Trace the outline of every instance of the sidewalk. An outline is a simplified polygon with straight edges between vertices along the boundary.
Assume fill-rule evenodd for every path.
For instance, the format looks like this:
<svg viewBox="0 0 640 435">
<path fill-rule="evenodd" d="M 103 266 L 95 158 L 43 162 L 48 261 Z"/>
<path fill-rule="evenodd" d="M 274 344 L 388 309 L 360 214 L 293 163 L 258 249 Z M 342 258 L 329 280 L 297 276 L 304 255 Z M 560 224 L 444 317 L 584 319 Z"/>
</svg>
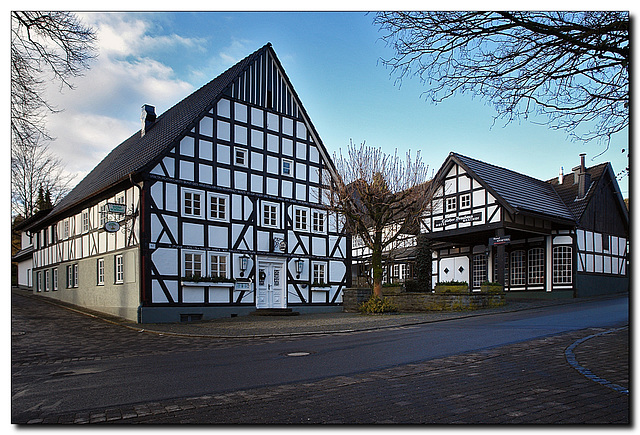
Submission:
<svg viewBox="0 0 640 435">
<path fill-rule="evenodd" d="M 622 295 L 574 299 L 550 299 L 546 300 L 526 299 L 510 299 L 506 306 L 487 309 L 449 312 L 430 312 L 375 315 L 364 315 L 357 313 L 345 313 L 341 312 L 309 314 L 301 314 L 297 316 L 244 316 L 223 318 L 200 322 L 178 323 L 139 324 L 131 321 L 62 302 L 34 295 L 22 290 L 11 289 L 23 295 L 36 298 L 78 312 L 135 330 L 158 334 L 191 337 L 233 338 L 242 339 L 336 333 L 345 333 L 407 326 L 470 317 L 534 309 L 549 306 L 579 303 L 622 296 Z"/>
</svg>

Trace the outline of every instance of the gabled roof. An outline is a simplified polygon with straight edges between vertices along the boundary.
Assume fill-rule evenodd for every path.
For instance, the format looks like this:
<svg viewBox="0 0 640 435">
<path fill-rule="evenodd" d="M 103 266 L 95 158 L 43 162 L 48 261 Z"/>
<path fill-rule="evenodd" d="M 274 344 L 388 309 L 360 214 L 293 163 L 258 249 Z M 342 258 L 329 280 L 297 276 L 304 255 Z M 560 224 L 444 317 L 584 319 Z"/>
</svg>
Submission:
<svg viewBox="0 0 640 435">
<path fill-rule="evenodd" d="M 474 178 L 494 195 L 498 201 L 512 213 L 516 212 L 520 213 L 542 215 L 557 219 L 575 221 L 575 217 L 551 184 L 514 171 L 452 152 L 447 159 L 439 172 L 438 177 L 444 177 L 453 163 L 459 164 Z"/>
<path fill-rule="evenodd" d="M 587 193 L 584 198 L 578 198 L 578 185 L 575 179 L 575 174 L 572 172 L 563 176 L 563 183 L 559 184 L 558 178 L 556 177 L 547 181 L 556 190 L 563 201 L 576 217 L 576 220 L 579 220 L 587 206 L 595 191 L 594 187 L 610 163 L 604 163 L 593 167 L 586 168 L 586 172 L 590 175 L 590 185 L 587 189 Z"/>
<path fill-rule="evenodd" d="M 31 226 L 38 226 L 51 221 L 90 198 L 97 195 L 145 170 L 170 147 L 208 111 L 217 100 L 242 72 L 267 50 L 271 51 L 271 57 L 280 65 L 270 43 L 263 46 L 157 117 L 151 128 L 147 129 L 144 136 L 138 131 L 115 148 L 67 195 L 54 207 L 50 214 Z M 309 122 L 320 151 L 332 169 L 332 164 L 302 105 L 300 105 L 305 117 Z"/>
<path fill-rule="evenodd" d="M 583 199 L 578 197 L 578 185 L 575 181 L 575 172 L 564 175 L 562 184 L 560 184 L 558 178 L 556 177 L 546 182 L 552 185 L 562 199 L 575 216 L 577 221 L 581 221 L 580 220 L 589 203 L 596 193 L 598 184 L 607 181 L 605 175 L 608 174 L 609 180 L 616 180 L 611 164 L 607 162 L 592 167 L 586 168 L 586 172 L 590 177 L 590 185 L 587 190 L 586 194 Z M 618 186 L 617 181 L 613 183 L 615 195 L 623 215 L 628 223 L 628 213 Z"/>
</svg>

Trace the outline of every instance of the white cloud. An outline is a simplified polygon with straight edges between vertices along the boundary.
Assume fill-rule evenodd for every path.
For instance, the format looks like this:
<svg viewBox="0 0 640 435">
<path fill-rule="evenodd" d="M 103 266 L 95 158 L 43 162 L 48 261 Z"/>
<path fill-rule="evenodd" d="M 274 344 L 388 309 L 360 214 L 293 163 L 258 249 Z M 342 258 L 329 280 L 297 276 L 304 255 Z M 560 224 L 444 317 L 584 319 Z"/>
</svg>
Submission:
<svg viewBox="0 0 640 435">
<path fill-rule="evenodd" d="M 47 99 L 63 112 L 49 116 L 47 127 L 56 140 L 51 144 L 51 149 L 65 161 L 67 170 L 77 174 L 76 183 L 117 145 L 139 129 L 139 115 L 142 104 L 156 105 L 158 115 L 193 91 L 194 86 L 176 77 L 174 69 L 151 56 L 155 53 L 159 59 L 163 50 L 179 46 L 183 49 L 198 49 L 198 41 L 174 35 L 155 36 L 150 34 L 153 25 L 141 19 L 129 19 L 126 14 L 88 14 L 81 16 L 85 22 L 97 29 L 99 56 L 84 75 L 73 80 L 75 89 L 62 92 L 53 84 L 48 91 Z"/>
</svg>

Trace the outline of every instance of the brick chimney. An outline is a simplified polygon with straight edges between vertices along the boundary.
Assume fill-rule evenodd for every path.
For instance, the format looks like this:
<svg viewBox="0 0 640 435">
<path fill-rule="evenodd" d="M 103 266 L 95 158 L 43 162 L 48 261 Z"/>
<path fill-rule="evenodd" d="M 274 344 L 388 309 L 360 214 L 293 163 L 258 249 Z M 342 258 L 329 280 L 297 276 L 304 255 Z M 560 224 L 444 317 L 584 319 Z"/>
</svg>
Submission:
<svg viewBox="0 0 640 435">
<path fill-rule="evenodd" d="M 142 105 L 141 119 L 140 117 L 142 125 L 141 128 L 141 137 L 143 137 L 147 131 L 151 128 L 154 123 L 156 119 L 155 107 L 147 104 Z"/>
<path fill-rule="evenodd" d="M 573 169 L 574 175 L 574 183 L 578 183 L 578 199 L 581 199 L 585 197 L 588 191 L 589 187 L 591 183 L 590 174 L 586 173 L 585 158 L 586 154 L 581 152 L 580 157 L 580 165 Z"/>
</svg>

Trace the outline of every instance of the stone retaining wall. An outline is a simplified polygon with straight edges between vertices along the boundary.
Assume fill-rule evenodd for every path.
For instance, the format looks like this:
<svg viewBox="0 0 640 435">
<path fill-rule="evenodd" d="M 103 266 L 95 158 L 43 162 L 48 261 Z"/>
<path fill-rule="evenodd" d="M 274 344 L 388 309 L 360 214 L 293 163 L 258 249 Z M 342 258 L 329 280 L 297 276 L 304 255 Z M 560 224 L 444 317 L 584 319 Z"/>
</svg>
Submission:
<svg viewBox="0 0 640 435">
<path fill-rule="evenodd" d="M 506 305 L 505 293 L 450 293 L 442 294 L 432 293 L 404 292 L 396 288 L 384 288 L 383 293 L 384 297 L 387 298 L 397 306 L 401 312 L 444 311 L 471 310 L 501 306 Z M 369 299 L 372 292 L 371 289 L 359 289 L 345 289 L 343 295 L 343 311 L 348 312 L 358 312 L 358 306 L 363 302 Z"/>
</svg>

